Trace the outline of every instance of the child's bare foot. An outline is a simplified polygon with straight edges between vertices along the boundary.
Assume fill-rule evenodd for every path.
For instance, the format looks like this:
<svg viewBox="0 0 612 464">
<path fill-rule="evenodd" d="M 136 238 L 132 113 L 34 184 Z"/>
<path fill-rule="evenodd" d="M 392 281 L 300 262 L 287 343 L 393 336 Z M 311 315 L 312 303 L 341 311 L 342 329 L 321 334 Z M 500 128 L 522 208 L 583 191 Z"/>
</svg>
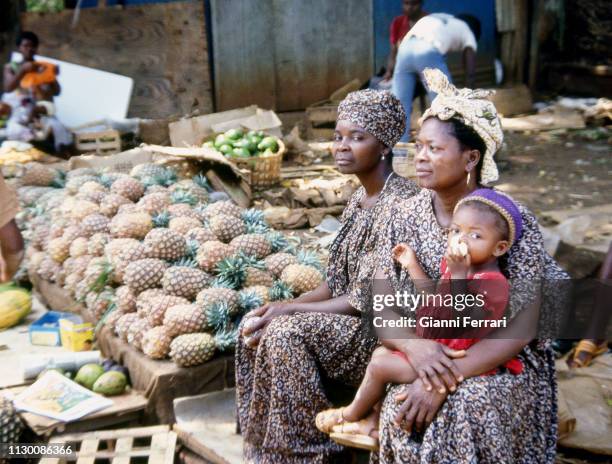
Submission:
<svg viewBox="0 0 612 464">
<path fill-rule="evenodd" d="M 344 423 L 343 412 L 344 408 L 339 408 L 335 409 L 329 409 L 318 413 L 315 419 L 315 424 L 318 430 L 324 433 L 329 434 L 335 426 Z"/>
</svg>

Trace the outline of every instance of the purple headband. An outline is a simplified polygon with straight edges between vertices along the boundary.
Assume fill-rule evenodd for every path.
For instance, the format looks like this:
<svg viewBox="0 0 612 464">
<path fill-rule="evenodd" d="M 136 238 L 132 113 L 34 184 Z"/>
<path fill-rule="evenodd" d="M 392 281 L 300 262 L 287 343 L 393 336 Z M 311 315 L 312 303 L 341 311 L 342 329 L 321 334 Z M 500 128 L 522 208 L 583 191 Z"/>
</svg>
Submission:
<svg viewBox="0 0 612 464">
<path fill-rule="evenodd" d="M 482 188 L 474 191 L 459 201 L 456 206 L 455 210 L 462 204 L 471 201 L 478 201 L 490 206 L 500 213 L 509 225 L 509 241 L 511 245 L 518 241 L 522 235 L 522 217 L 518 207 L 509 197 L 492 189 L 486 188 Z"/>
</svg>

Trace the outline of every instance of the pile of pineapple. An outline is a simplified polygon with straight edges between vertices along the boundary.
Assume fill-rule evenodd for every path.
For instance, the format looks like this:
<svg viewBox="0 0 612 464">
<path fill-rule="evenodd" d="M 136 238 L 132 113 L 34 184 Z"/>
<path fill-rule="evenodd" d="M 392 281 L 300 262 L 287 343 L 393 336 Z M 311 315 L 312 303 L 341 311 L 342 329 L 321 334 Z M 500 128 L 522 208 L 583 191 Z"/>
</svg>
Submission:
<svg viewBox="0 0 612 464">
<path fill-rule="evenodd" d="M 270 301 L 286 300 L 316 288 L 323 280 L 323 271 L 317 255 L 298 249 L 300 245 L 267 225 L 260 210 L 240 208 L 218 192 L 212 192 L 204 176 L 179 180 L 173 170 L 153 163 L 136 166 L 129 174 L 79 169 L 68 172 L 62 181 L 66 186 L 42 192 L 31 190 L 33 184 L 41 188 L 58 182 L 58 173 L 42 165 L 31 165 L 24 174 L 21 183 L 30 185 L 19 189 L 25 208 L 20 222 L 27 225 L 24 233 L 29 243 L 27 255 L 28 273 L 63 286 L 77 301 L 82 301 L 90 316 L 151 358 L 162 359 L 169 357 L 180 366 L 194 366 L 207 362 L 217 351 L 226 352 L 235 346 L 239 321 L 245 313 Z"/>
</svg>

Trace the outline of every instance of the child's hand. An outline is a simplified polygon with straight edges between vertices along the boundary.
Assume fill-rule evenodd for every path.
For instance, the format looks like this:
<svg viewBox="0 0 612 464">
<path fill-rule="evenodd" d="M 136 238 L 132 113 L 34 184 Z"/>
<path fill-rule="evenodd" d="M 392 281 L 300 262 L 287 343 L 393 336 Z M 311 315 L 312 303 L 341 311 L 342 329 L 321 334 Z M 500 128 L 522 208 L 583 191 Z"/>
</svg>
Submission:
<svg viewBox="0 0 612 464">
<path fill-rule="evenodd" d="M 392 252 L 394 260 L 398 262 L 403 268 L 408 269 L 412 264 L 417 262 L 416 253 L 405 243 L 400 243 L 394 247 Z"/>
<path fill-rule="evenodd" d="M 450 244 L 447 249 L 445 256 L 448 270 L 450 271 L 452 278 L 459 279 L 463 279 L 467 278 L 468 271 L 471 264 L 471 260 L 468 247 L 467 249 L 467 243 L 462 242 L 454 244 Z"/>
</svg>

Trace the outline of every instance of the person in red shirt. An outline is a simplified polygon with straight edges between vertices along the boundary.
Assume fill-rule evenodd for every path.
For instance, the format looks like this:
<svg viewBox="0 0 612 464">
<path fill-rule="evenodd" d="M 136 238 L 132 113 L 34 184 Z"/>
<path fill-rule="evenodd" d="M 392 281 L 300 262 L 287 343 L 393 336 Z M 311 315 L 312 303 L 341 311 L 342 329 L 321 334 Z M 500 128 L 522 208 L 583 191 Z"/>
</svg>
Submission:
<svg viewBox="0 0 612 464">
<path fill-rule="evenodd" d="M 403 0 L 402 3 L 403 14 L 394 18 L 390 27 L 390 35 L 391 51 L 388 59 L 387 68 L 383 78 L 383 82 L 389 82 L 393 76 L 399 44 L 416 22 L 427 14 L 422 8 L 423 0 Z"/>
</svg>

